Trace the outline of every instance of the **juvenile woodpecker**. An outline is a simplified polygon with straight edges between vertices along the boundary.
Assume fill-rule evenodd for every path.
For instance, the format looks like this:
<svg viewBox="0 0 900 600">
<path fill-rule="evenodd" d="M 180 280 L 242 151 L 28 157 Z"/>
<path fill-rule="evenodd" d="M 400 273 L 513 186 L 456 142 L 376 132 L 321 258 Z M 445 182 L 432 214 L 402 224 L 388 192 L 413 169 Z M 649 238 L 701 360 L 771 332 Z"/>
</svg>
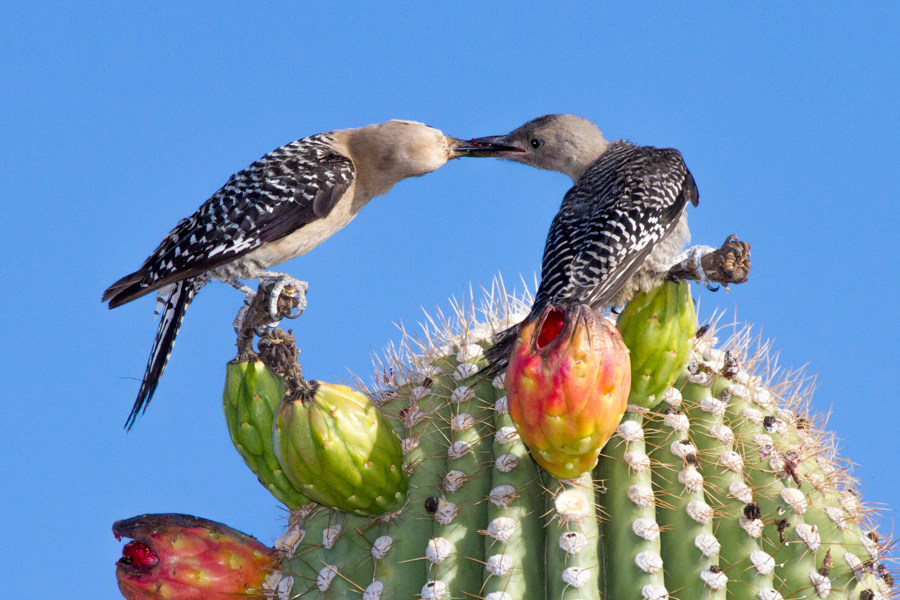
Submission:
<svg viewBox="0 0 900 600">
<path fill-rule="evenodd" d="M 402 179 L 421 176 L 438 168 L 451 159 L 463 156 L 485 156 L 504 147 L 471 143 L 449 137 L 438 130 L 417 122 L 394 120 L 383 123 L 313 135 L 278 148 L 233 176 L 191 216 L 181 220 L 137 271 L 118 280 L 103 293 L 102 299 L 113 309 L 156 290 L 158 311 L 162 316 L 138 395 L 125 426 L 129 430 L 151 400 L 168 360 L 186 310 L 198 291 L 211 279 L 222 280 L 252 296 L 252 290 L 237 279 L 258 279 L 274 283 L 269 311 L 275 318 L 277 297 L 287 284 L 295 286 L 301 295 L 300 309 L 306 306 L 303 296 L 308 286 L 285 274 L 265 270 L 307 252 L 348 224 L 372 198 L 385 194 Z"/>
<path fill-rule="evenodd" d="M 624 304 L 639 291 L 648 291 L 664 282 L 668 268 L 680 261 L 682 248 L 690 237 L 685 209 L 688 203 L 698 205 L 698 190 L 678 150 L 635 145 L 623 140 L 607 142 L 598 128 L 588 120 L 572 115 L 547 115 L 528 122 L 507 135 L 473 139 L 473 143 L 492 144 L 510 147 L 487 152 L 494 156 L 539 168 L 565 173 L 575 185 L 567 192 L 550 228 L 542 260 L 541 281 L 529 319 L 539 314 L 546 302 L 567 302 L 588 304 L 597 311 Z M 491 373 L 500 372 L 505 366 L 518 328 L 514 327 L 500 335 L 498 342 L 487 355 L 492 364 Z M 691 254 L 695 268 L 699 268 L 699 257 L 710 248 L 700 247 Z M 701 271 L 698 275 L 702 282 L 709 284 Z"/>
</svg>

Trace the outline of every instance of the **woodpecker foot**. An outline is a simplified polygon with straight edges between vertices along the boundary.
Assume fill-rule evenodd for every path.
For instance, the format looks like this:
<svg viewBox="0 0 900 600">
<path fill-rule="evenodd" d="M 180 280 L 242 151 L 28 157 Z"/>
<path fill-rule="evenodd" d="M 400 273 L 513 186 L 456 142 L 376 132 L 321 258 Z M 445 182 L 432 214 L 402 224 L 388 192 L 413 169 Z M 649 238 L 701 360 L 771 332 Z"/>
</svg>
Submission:
<svg viewBox="0 0 900 600">
<path fill-rule="evenodd" d="M 730 290 L 729 283 L 739 284 L 747 281 L 752 264 L 749 259 L 751 244 L 737 240 L 737 236 L 732 234 L 726 239 L 721 248 L 714 250 L 708 247 L 703 246 L 691 248 L 680 256 L 676 262 L 668 271 L 668 278 L 676 280 L 691 280 L 698 281 L 711 290 L 710 281 L 724 284 L 726 292 Z"/>
<path fill-rule="evenodd" d="M 694 274 L 694 279 L 711 291 L 718 291 L 719 287 L 712 284 L 704 271 L 702 263 L 702 258 L 707 255 L 713 253 L 716 249 L 710 246 L 698 245 L 690 248 L 677 257 L 675 262 L 681 269 Z"/>
<path fill-rule="evenodd" d="M 295 318 L 301 314 L 306 305 L 304 291 L 308 287 L 305 283 L 298 289 L 288 282 L 282 288 L 278 296 L 273 295 L 274 285 L 270 291 L 266 282 L 261 281 L 258 290 L 254 292 L 245 286 L 247 294 L 243 305 L 238 312 L 233 322 L 233 326 L 237 335 L 238 357 L 245 358 L 255 354 L 253 350 L 253 341 L 256 336 L 261 338 L 268 335 L 271 331 L 275 330 L 282 318 Z M 270 311 L 274 299 L 275 311 L 274 318 Z"/>
<path fill-rule="evenodd" d="M 268 308 L 271 318 L 276 321 L 282 318 L 294 319 L 300 316 L 307 306 L 306 294 L 309 287 L 308 283 L 300 281 L 289 274 L 273 272 L 263 272 L 259 278 L 261 284 L 273 286 L 268 291 L 269 297 Z M 297 301 L 294 307 L 297 312 L 281 315 L 279 309 L 279 301 L 284 291 L 286 295 L 294 297 Z M 292 295 L 290 287 L 295 291 Z"/>
</svg>

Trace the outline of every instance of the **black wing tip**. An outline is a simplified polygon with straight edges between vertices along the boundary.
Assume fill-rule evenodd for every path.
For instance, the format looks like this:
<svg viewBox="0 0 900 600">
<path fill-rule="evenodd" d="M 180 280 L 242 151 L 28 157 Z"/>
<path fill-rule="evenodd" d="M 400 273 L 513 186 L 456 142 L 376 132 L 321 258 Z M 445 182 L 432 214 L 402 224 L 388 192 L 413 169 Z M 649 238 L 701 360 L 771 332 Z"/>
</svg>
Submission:
<svg viewBox="0 0 900 600">
<path fill-rule="evenodd" d="M 683 191 L 686 195 L 687 200 L 695 207 L 697 207 L 699 203 L 699 192 L 695 180 L 690 171 L 686 169 L 686 174 L 683 186 Z"/>
<path fill-rule="evenodd" d="M 141 271 L 137 271 L 119 279 L 103 292 L 101 302 L 109 302 L 109 308 L 112 309 L 132 301 L 150 292 L 148 288 L 141 285 L 145 274 Z"/>
</svg>

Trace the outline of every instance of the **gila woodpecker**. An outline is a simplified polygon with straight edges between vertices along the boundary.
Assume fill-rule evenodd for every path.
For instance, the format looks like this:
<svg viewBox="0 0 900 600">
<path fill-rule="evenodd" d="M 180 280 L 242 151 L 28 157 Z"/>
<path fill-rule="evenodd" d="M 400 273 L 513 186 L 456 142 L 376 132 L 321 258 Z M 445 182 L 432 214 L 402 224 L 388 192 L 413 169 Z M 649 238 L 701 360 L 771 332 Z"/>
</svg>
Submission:
<svg viewBox="0 0 900 600">
<path fill-rule="evenodd" d="M 588 120 L 572 115 L 548 115 L 530 121 L 507 135 L 473 139 L 473 143 L 505 145 L 511 148 L 488 151 L 491 155 L 542 169 L 558 171 L 569 176 L 574 184 L 564 197 L 562 204 L 552 223 L 544 250 L 540 283 L 529 319 L 534 318 L 548 302 L 589 304 L 596 311 L 624 304 L 639 291 L 649 291 L 663 282 L 668 269 L 682 258 L 679 254 L 689 238 L 686 211 L 687 203 L 698 205 L 698 190 L 678 150 L 635 145 L 623 140 L 607 142 L 598 128 Z M 488 372 L 496 373 L 504 368 L 516 334 L 516 327 L 502 333 L 489 355 L 492 365 Z M 695 268 L 699 268 L 699 256 L 712 248 L 700 247 L 690 254 Z M 703 283 L 709 283 L 701 272 L 697 275 Z"/>
<path fill-rule="evenodd" d="M 211 279 L 221 280 L 252 296 L 252 290 L 236 280 L 249 278 L 274 283 L 269 311 L 275 317 L 277 296 L 288 283 L 300 290 L 302 311 L 307 285 L 285 274 L 265 270 L 309 251 L 349 223 L 372 198 L 385 194 L 402 179 L 421 176 L 438 168 L 451 159 L 463 156 L 486 156 L 492 151 L 506 148 L 489 144 L 473 144 L 446 136 L 436 129 L 417 122 L 394 120 L 383 123 L 313 135 L 275 149 L 232 177 L 190 217 L 181 220 L 137 271 L 118 280 L 105 291 L 101 299 L 112 309 L 156 290 L 158 311 L 162 316 L 138 395 L 125 426 L 129 430 L 150 402 L 167 363 L 186 310 L 198 291 Z"/>
</svg>

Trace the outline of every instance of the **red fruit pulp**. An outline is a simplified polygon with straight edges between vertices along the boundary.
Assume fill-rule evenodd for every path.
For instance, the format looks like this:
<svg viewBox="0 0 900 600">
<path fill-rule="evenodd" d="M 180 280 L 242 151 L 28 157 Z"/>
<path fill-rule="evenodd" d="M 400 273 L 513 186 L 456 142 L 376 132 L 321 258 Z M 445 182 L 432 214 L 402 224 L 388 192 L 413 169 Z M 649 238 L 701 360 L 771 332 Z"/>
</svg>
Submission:
<svg viewBox="0 0 900 600">
<path fill-rule="evenodd" d="M 538 338 L 537 348 L 539 349 L 544 347 L 551 343 L 558 336 L 562 330 L 565 318 L 565 313 L 561 310 L 553 308 L 548 313 L 542 325 Z"/>
<path fill-rule="evenodd" d="M 142 543 L 137 541 L 132 541 L 123 546 L 123 555 L 121 560 L 127 564 L 136 565 L 148 565 L 158 563 L 158 558 L 149 547 Z"/>
</svg>

